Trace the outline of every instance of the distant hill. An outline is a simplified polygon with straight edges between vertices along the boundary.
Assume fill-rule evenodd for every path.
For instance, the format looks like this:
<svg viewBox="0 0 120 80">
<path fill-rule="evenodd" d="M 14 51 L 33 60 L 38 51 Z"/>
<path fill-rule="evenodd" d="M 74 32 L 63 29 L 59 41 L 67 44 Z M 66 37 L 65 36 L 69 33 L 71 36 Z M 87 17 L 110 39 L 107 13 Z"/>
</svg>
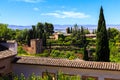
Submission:
<svg viewBox="0 0 120 80">
<path fill-rule="evenodd" d="M 27 26 L 15 25 L 8 25 L 9 28 L 14 29 L 21 29 L 19 30 L 26 29 L 30 29 L 31 27 L 32 26 Z"/>
<path fill-rule="evenodd" d="M 75 25 L 54 25 L 54 30 L 58 32 L 65 32 L 66 28 L 69 27 L 73 27 Z M 14 25 L 9 25 L 9 28 L 16 29 L 21 29 L 19 30 L 26 29 L 30 29 L 31 27 L 32 26 L 28 26 Z M 97 25 L 77 25 L 79 26 L 83 26 L 85 28 L 90 30 L 91 32 L 93 29 L 97 29 Z M 116 25 L 112 24 L 113 25 L 107 25 L 107 28 L 110 28 L 108 27 L 112 28 L 116 28 L 120 30 L 120 25 Z"/>
</svg>

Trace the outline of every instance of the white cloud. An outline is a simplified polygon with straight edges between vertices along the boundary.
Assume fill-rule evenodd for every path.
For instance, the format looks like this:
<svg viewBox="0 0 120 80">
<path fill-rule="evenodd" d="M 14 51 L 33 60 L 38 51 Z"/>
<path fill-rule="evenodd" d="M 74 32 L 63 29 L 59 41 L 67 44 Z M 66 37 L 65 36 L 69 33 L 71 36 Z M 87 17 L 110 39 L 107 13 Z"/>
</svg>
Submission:
<svg viewBox="0 0 120 80">
<path fill-rule="evenodd" d="M 52 16 L 58 18 L 87 18 L 91 16 L 84 13 L 71 11 L 56 11 L 54 12 L 48 13 L 44 13 L 40 15 L 48 16 Z"/>
<path fill-rule="evenodd" d="M 17 0 L 15 1 L 19 1 L 31 3 L 36 3 L 44 1 L 45 0 Z"/>
<path fill-rule="evenodd" d="M 39 11 L 39 8 L 36 7 L 32 9 L 35 11 Z"/>
</svg>

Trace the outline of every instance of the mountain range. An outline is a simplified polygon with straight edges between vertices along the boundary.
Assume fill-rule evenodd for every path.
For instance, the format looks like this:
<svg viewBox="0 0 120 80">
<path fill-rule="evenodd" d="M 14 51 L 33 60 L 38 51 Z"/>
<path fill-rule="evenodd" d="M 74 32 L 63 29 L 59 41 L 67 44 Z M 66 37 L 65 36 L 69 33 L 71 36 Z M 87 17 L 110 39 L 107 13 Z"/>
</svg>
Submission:
<svg viewBox="0 0 120 80">
<path fill-rule="evenodd" d="M 58 24 L 54 25 L 54 30 L 56 31 L 65 32 L 66 28 L 69 27 L 74 27 L 74 25 L 56 25 Z M 21 29 L 19 30 L 26 29 L 30 29 L 31 27 L 32 26 L 28 26 L 14 25 L 8 25 L 9 28 L 14 29 Z M 95 29 L 97 29 L 97 25 L 78 25 L 79 27 L 82 26 L 86 29 L 90 30 L 91 31 Z M 111 28 L 115 28 L 120 30 L 120 24 L 116 25 L 112 24 L 110 25 L 106 25 L 108 29 L 110 27 Z"/>
</svg>

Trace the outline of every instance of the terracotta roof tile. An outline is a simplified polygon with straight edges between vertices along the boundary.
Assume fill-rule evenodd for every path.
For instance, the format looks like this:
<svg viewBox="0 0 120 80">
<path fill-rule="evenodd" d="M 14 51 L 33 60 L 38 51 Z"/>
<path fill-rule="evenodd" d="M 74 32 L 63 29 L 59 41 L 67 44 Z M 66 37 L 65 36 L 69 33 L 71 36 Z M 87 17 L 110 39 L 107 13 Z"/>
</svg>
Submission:
<svg viewBox="0 0 120 80">
<path fill-rule="evenodd" d="M 80 68 L 87 69 L 85 68 L 90 69 L 94 69 L 107 70 L 111 70 L 120 71 L 120 64 L 119 63 L 105 62 L 101 62 L 87 61 L 74 60 L 62 59 L 50 58 L 36 57 L 27 57 L 23 56 L 25 57 L 16 57 L 19 58 L 15 63 L 20 64 L 32 64 L 37 65 L 41 65 L 45 66 L 43 65 L 51 66 L 66 67 Z"/>
<path fill-rule="evenodd" d="M 0 59 L 1 59 L 12 56 L 16 55 L 16 54 L 9 50 L 3 50 L 5 51 L 0 51 Z"/>
</svg>

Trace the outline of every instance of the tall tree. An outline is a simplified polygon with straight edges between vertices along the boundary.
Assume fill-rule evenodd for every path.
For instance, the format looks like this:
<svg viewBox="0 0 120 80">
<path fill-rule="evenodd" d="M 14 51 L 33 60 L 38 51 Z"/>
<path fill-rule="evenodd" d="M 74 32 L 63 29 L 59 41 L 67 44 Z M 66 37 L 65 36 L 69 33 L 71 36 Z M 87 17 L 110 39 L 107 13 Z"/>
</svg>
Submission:
<svg viewBox="0 0 120 80">
<path fill-rule="evenodd" d="M 102 61 L 109 62 L 109 54 L 110 56 L 109 51 L 110 53 L 109 46 L 108 35 L 107 34 L 106 25 L 104 15 L 102 6 L 101 5 L 99 18 L 97 32 L 97 40 L 96 51 L 97 57 L 97 61 Z"/>
<path fill-rule="evenodd" d="M 43 24 L 39 22 L 37 25 L 37 31 L 38 37 L 36 38 L 42 39 L 43 37 L 44 29 L 44 25 Z"/>
<path fill-rule="evenodd" d="M 32 29 L 33 33 L 32 36 L 33 34 L 32 38 L 35 39 L 37 37 L 37 33 L 35 32 L 37 32 L 36 27 L 35 25 L 32 25 Z"/>
<path fill-rule="evenodd" d="M 70 33 L 74 32 L 73 31 L 72 27 L 71 26 Z"/>
<path fill-rule="evenodd" d="M 87 61 L 89 60 L 88 53 L 87 48 L 86 50 L 86 45 L 84 45 L 83 50 L 84 50 L 84 54 L 83 59 Z"/>
<path fill-rule="evenodd" d="M 83 26 L 81 26 L 81 42 L 83 46 L 86 46 L 87 45 L 85 33 L 85 28 L 84 30 Z"/>
<path fill-rule="evenodd" d="M 44 31 L 45 29 L 44 33 L 45 32 L 47 37 L 48 37 L 54 33 L 54 28 L 53 24 L 49 23 L 46 22 L 44 25 Z"/>
<path fill-rule="evenodd" d="M 66 28 L 66 33 L 69 34 L 71 32 L 69 27 Z"/>
</svg>

